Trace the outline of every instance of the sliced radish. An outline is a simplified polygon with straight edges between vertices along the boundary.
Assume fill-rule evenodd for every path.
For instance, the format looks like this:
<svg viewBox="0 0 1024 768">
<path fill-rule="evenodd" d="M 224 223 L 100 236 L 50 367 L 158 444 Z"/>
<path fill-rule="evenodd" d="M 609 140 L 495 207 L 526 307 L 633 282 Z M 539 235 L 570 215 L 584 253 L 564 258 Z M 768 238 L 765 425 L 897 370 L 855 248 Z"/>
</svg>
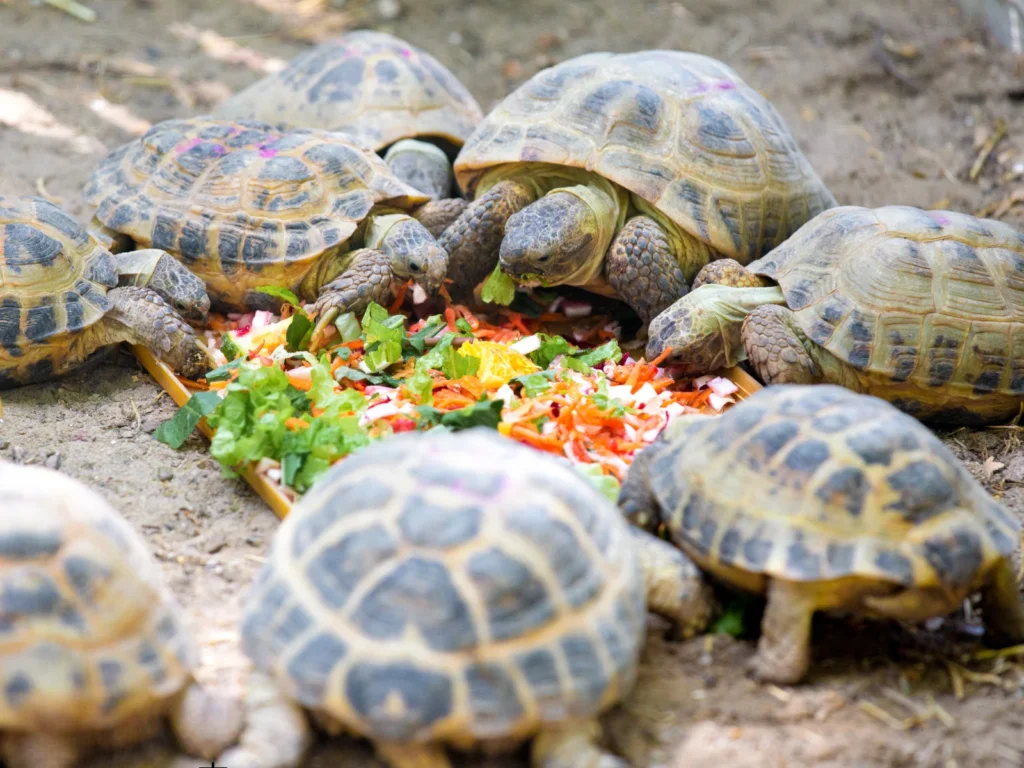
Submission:
<svg viewBox="0 0 1024 768">
<path fill-rule="evenodd" d="M 644 383 L 636 393 L 632 395 L 634 403 L 640 404 L 641 408 L 659 395 L 649 383 Z"/>
<path fill-rule="evenodd" d="M 427 301 L 428 295 L 424 288 L 418 283 L 414 283 L 412 295 L 413 305 L 421 304 Z"/>
<path fill-rule="evenodd" d="M 698 378 L 693 381 L 693 386 L 695 390 L 699 390 L 706 386 L 709 382 L 715 378 L 714 376 L 706 375 Z"/>
<path fill-rule="evenodd" d="M 724 398 L 738 391 L 739 387 L 731 380 L 721 377 L 717 377 L 708 382 L 708 387 L 716 394 Z"/>
<path fill-rule="evenodd" d="M 398 406 L 390 402 L 384 402 L 367 408 L 360 417 L 359 421 L 360 425 L 365 426 L 380 419 L 400 414 Z"/>
<path fill-rule="evenodd" d="M 686 412 L 686 407 L 679 403 L 675 402 L 672 402 L 665 406 L 664 411 L 669 420 L 676 418 Z"/>
<path fill-rule="evenodd" d="M 592 314 L 593 308 L 591 304 L 587 302 L 576 300 L 565 299 L 562 304 L 562 310 L 566 317 L 571 319 L 588 316 Z"/>
<path fill-rule="evenodd" d="M 720 411 L 728 404 L 735 402 L 732 397 L 722 397 L 713 392 L 709 395 L 708 402 L 715 411 Z"/>
<path fill-rule="evenodd" d="M 504 402 L 506 407 L 509 407 L 514 397 L 514 393 L 508 384 L 504 384 L 499 389 L 495 391 L 495 399 L 500 399 Z"/>
<path fill-rule="evenodd" d="M 548 308 L 548 313 L 553 313 L 557 312 L 559 307 L 561 306 L 564 301 L 564 297 L 558 296 L 553 301 Z"/>
</svg>

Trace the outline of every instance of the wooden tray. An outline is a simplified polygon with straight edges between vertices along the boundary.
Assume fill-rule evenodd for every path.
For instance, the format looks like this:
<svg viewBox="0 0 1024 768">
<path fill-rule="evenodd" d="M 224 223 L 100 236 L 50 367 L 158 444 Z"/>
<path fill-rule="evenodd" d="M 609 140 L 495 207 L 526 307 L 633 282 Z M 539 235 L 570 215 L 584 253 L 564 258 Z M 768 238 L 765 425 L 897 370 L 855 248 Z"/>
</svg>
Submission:
<svg viewBox="0 0 1024 768">
<path fill-rule="evenodd" d="M 140 346 L 132 346 L 133 352 L 143 366 L 165 390 L 180 408 L 191 398 L 191 392 L 177 377 L 169 367 L 155 358 L 147 348 Z M 290 510 L 292 503 L 275 485 L 256 473 L 250 468 L 241 473 L 243 477 L 279 518 L 284 519 Z M 734 382 L 740 388 L 736 395 L 739 400 L 747 398 L 763 387 L 741 367 L 734 367 L 720 373 Z M 212 431 L 207 424 L 205 418 L 199 421 L 198 427 L 207 438 L 212 438 Z"/>
</svg>

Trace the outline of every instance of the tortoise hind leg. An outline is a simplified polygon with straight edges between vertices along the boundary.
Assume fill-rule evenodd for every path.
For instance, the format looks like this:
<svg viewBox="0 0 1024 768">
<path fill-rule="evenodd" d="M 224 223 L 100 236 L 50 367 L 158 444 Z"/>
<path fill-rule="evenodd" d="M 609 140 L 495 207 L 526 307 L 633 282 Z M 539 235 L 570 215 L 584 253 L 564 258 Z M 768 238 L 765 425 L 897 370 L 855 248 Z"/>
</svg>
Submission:
<svg viewBox="0 0 1024 768">
<path fill-rule="evenodd" d="M 39 732 L 39 733 L 6 734 L 1 736 L 3 759 L 8 768 L 74 768 L 81 756 L 79 747 L 72 738 Z"/>
<path fill-rule="evenodd" d="M 790 309 L 776 305 L 763 305 L 753 310 L 744 320 L 740 334 L 741 339 L 749 360 L 764 384 L 811 384 L 822 383 L 823 379 L 821 370 L 808 351 L 810 343 L 796 322 Z"/>
<path fill-rule="evenodd" d="M 198 683 L 193 683 L 178 696 L 169 713 L 170 724 L 179 744 L 187 754 L 211 760 L 236 741 L 243 728 L 243 713 L 241 702 L 236 699 L 214 695 L 206 691 Z"/>
<path fill-rule="evenodd" d="M 601 729 L 597 722 L 591 722 L 541 731 L 533 741 L 531 753 L 531 768 L 629 768 L 629 763 L 602 750 L 597 744 Z"/>
<path fill-rule="evenodd" d="M 655 220 L 646 216 L 635 216 L 626 222 L 611 244 L 605 258 L 605 271 L 610 284 L 619 296 L 636 311 L 643 322 L 647 323 L 688 292 L 685 274 L 679 263 L 706 261 L 710 253 L 706 245 L 694 238 L 682 245 L 688 251 L 681 260 L 674 255 L 665 232 Z"/>
<path fill-rule="evenodd" d="M 492 272 L 498 261 L 499 252 L 508 218 L 535 200 L 535 194 L 526 185 L 513 181 L 503 181 L 496 184 L 486 193 L 468 205 L 458 219 L 442 233 L 437 243 L 449 254 L 448 274 L 453 282 L 449 290 L 455 298 L 471 295 L 476 286 Z"/>
<path fill-rule="evenodd" d="M 225 752 L 216 760 L 216 765 L 230 768 L 297 768 L 313 743 L 313 732 L 304 711 L 281 690 L 272 679 L 262 673 L 254 671 L 249 676 L 245 704 L 246 725 L 239 739 L 239 744 Z"/>
<path fill-rule="evenodd" d="M 717 284 L 732 287 L 764 287 L 772 285 L 771 281 L 765 279 L 755 274 L 735 260 L 726 258 L 712 261 L 705 265 L 694 279 L 691 289 L 695 290 L 705 284 Z"/>
<path fill-rule="evenodd" d="M 1002 562 L 995 567 L 989 582 L 982 590 L 982 615 L 986 630 L 993 644 L 1004 645 L 1024 643 L 1024 604 L 1009 560 L 1004 558 Z"/>
<path fill-rule="evenodd" d="M 451 764 L 442 747 L 437 745 L 427 745 L 407 746 L 377 743 L 375 748 L 380 758 L 391 768 L 451 768 Z"/>
<path fill-rule="evenodd" d="M 816 594 L 810 585 L 773 579 L 769 582 L 767 596 L 768 600 L 761 627 L 761 634 L 756 654 L 750 663 L 751 672 L 758 680 L 783 684 L 798 683 L 807 673 L 810 663 L 811 626 L 814 613 L 819 608 Z"/>
</svg>

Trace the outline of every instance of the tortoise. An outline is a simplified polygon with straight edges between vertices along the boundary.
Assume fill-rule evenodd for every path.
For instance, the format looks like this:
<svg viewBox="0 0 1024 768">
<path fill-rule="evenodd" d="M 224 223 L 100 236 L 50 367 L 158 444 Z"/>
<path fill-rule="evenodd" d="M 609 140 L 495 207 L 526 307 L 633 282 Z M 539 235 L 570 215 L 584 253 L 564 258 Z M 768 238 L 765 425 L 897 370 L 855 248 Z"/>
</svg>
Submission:
<svg viewBox="0 0 1024 768">
<path fill-rule="evenodd" d="M 184 319 L 160 296 L 161 292 L 193 316 L 204 315 L 209 305 L 202 283 L 165 252 L 149 250 L 115 257 L 74 219 L 52 203 L 42 198 L 0 196 L 0 389 L 55 378 L 83 365 L 100 349 L 124 341 L 145 346 L 183 375 L 194 378 L 209 369 L 209 354 Z"/>
<path fill-rule="evenodd" d="M 1010 560 L 1017 547 L 1020 525 L 1011 512 L 989 495 L 939 439 L 922 424 L 885 401 L 837 386 L 780 384 L 760 390 L 719 417 L 681 416 L 635 458 L 620 492 L 619 505 L 631 522 L 648 529 L 664 522 L 673 541 L 706 572 L 736 588 L 768 596 L 762 631 L 752 668 L 765 681 L 796 683 L 808 672 L 812 615 L 817 611 L 842 612 L 914 622 L 953 612 L 971 594 L 980 590 L 986 627 L 996 641 L 1024 642 L 1024 609 Z"/>
<path fill-rule="evenodd" d="M 294 58 L 285 68 L 260 80 L 219 105 L 212 114 L 228 120 L 259 120 L 284 128 L 315 128 L 344 132 L 381 154 L 397 177 L 436 200 L 449 199 L 446 210 L 460 213 L 466 201 L 452 197 L 452 160 L 483 116 L 480 106 L 460 81 L 428 52 L 386 33 L 360 30 L 331 39 Z"/>
<path fill-rule="evenodd" d="M 708 265 L 694 283 L 698 287 L 651 323 L 647 354 L 658 354 L 671 347 L 673 360 L 692 372 L 704 372 L 748 358 L 764 383 L 836 383 L 858 392 L 879 396 L 921 420 L 955 424 L 984 424 L 1004 421 L 1018 414 L 1024 401 L 1024 235 L 1003 223 L 948 211 L 925 211 L 900 205 L 871 209 L 850 206 L 831 209 L 809 222 L 784 244 L 745 268 L 726 259 Z"/>
<path fill-rule="evenodd" d="M 745 264 L 783 241 L 804 222 L 837 203 L 803 156 L 775 108 L 725 64 L 705 56 L 675 51 L 654 50 L 627 54 L 591 53 L 541 71 L 503 100 L 470 136 L 455 162 L 456 179 L 474 201 L 439 239 L 451 259 L 452 291 L 469 292 L 499 263 L 501 270 L 522 285 L 573 285 L 625 301 L 646 322 L 686 292 L 690 281 L 709 260 L 730 256 Z"/>
<path fill-rule="evenodd" d="M 89 751 L 127 747 L 156 735 L 167 720 L 180 746 L 189 754 L 210 759 L 236 741 L 243 724 L 242 701 L 206 690 L 194 678 L 198 657 L 181 608 L 162 581 L 159 568 L 141 537 L 102 497 L 85 485 L 56 471 L 0 461 L 0 496 L 4 501 L 0 527 L 0 600 L 3 615 L 0 666 L 3 694 L 0 698 L 0 751 L 9 768 L 72 768 Z"/>
<path fill-rule="evenodd" d="M 94 227 L 112 232 L 122 249 L 134 245 L 166 249 L 205 282 L 214 306 L 230 310 L 277 309 L 281 301 L 256 290 L 265 286 L 289 289 L 305 301 L 316 301 L 318 311 L 358 312 L 372 301 L 387 303 L 392 281 L 414 279 L 430 294 L 439 289 L 447 269 L 447 256 L 424 226 L 407 213 L 427 201 L 426 196 L 396 178 L 379 157 L 341 134 L 305 129 L 281 132 L 264 123 L 249 121 L 232 122 L 202 117 L 165 121 L 107 155 L 92 174 L 84 194 L 88 203 L 96 207 Z"/>
<path fill-rule="evenodd" d="M 254 665 L 247 701 L 247 724 L 237 748 L 221 756 L 219 765 L 295 767 L 312 741 L 306 712 L 330 735 L 343 731 L 369 738 L 391 768 L 450 768 L 445 746 L 499 752 L 531 738 L 534 766 L 625 768 L 626 763 L 599 749 L 597 716 L 631 689 L 645 632 L 645 606 L 681 623 L 675 626 L 684 637 L 702 620 L 710 598 L 694 567 L 676 548 L 627 525 L 618 510 L 564 459 L 545 455 L 483 426 L 453 434 L 433 431 L 398 434 L 361 449 L 325 474 L 285 519 L 243 609 L 242 642 Z"/>
</svg>

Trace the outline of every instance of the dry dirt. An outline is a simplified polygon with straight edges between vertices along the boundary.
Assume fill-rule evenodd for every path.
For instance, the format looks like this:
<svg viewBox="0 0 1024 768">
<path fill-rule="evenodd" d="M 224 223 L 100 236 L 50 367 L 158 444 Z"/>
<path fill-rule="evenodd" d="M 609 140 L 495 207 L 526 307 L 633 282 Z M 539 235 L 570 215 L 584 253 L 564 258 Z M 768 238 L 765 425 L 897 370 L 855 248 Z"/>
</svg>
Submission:
<svg viewBox="0 0 1024 768">
<path fill-rule="evenodd" d="M 776 104 L 808 155 L 841 202 L 868 205 L 902 203 L 975 212 L 1004 202 L 997 214 L 1023 226 L 1013 193 L 1024 202 L 1024 83 L 1013 57 L 989 45 L 948 0 L 591 0 L 480 0 L 400 0 L 398 19 L 384 20 L 393 2 L 261 0 L 89 0 L 99 19 L 88 25 L 36 1 L 0 0 L 0 194 L 28 195 L 44 190 L 85 221 L 89 215 L 80 196 L 87 175 L 102 154 L 162 119 L 200 112 L 309 45 L 309 37 L 349 26 L 385 28 L 429 49 L 460 76 L 486 108 L 512 87 L 550 63 L 589 51 L 664 47 L 698 51 L 724 59 Z M 606 719 L 609 744 L 638 767 L 675 764 L 693 766 L 1024 766 L 1024 671 L 1010 662 L 962 661 L 958 644 L 970 639 L 962 624 L 949 621 L 936 633 L 823 622 L 817 635 L 815 672 L 806 686 L 784 689 L 754 685 L 742 673 L 754 645 L 722 636 L 672 645 L 653 627 L 637 692 Z M 95 486 L 139 527 L 164 564 L 166 576 L 190 612 L 203 647 L 205 680 L 237 687 L 244 669 L 233 630 L 242 596 L 274 531 L 276 519 L 241 482 L 224 479 L 197 437 L 178 452 L 156 442 L 150 434 L 174 406 L 124 350 L 91 373 L 4 394 L 0 455 L 53 465 Z M 946 437 L 963 461 L 1018 513 L 1024 512 L 1024 459 L 1015 430 L 959 431 Z M 366 746 L 346 742 L 318 750 L 313 765 L 376 766 Z M 138 765 L 166 762 L 170 751 L 156 745 L 98 762 Z M 978 174 L 970 173 L 980 146 L 1000 119 L 1007 131 Z M 526 765 L 522 754 L 498 761 L 459 761 L 465 765 Z"/>
</svg>

